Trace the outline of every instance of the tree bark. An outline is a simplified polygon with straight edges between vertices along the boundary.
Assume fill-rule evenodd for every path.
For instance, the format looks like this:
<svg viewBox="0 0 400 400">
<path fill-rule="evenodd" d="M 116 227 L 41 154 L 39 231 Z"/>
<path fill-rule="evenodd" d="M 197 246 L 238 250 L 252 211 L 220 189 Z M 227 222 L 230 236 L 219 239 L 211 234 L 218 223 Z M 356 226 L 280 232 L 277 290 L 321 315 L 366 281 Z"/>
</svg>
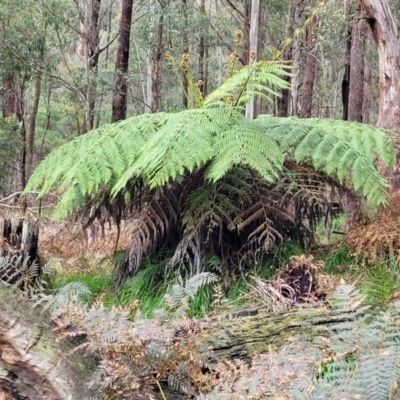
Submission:
<svg viewBox="0 0 400 400">
<path fill-rule="evenodd" d="M 316 71 L 316 59 L 314 54 L 315 46 L 313 35 L 313 29 L 316 23 L 316 18 L 314 15 L 309 22 L 306 27 L 306 56 L 305 71 L 303 87 L 303 97 L 302 97 L 300 114 L 301 118 L 310 118 L 312 114 L 312 108 L 313 90 Z M 311 8 L 314 4 L 314 0 L 309 0 L 308 4 Z"/>
<path fill-rule="evenodd" d="M 164 18 L 164 10 L 163 8 L 159 19 L 157 37 L 157 45 L 155 54 L 153 62 L 153 66 L 151 86 L 152 97 L 151 102 L 151 110 L 153 113 L 157 112 L 159 108 L 160 98 L 161 74 L 161 63 L 163 52 L 163 34 L 164 24 L 163 26 Z"/>
<path fill-rule="evenodd" d="M 350 63 L 351 61 L 352 37 L 352 28 L 350 27 L 348 31 L 348 36 L 346 42 L 346 48 L 344 64 L 344 72 L 342 80 L 342 100 L 343 108 L 342 119 L 346 121 L 348 120 L 349 108 L 350 79 L 351 77 L 350 73 L 351 67 Z"/>
<path fill-rule="evenodd" d="M 387 0 L 360 0 L 368 17 L 368 22 L 371 28 L 374 40 L 377 48 L 379 60 L 379 114 L 377 126 L 383 128 L 391 130 L 395 132 L 400 132 L 400 81 L 398 78 L 400 74 L 400 47 L 399 47 L 397 26 Z M 391 189 L 394 191 L 400 188 L 400 149 L 398 143 L 393 143 L 397 149 L 397 158 L 394 169 L 390 176 Z"/>
<path fill-rule="evenodd" d="M 129 58 L 130 42 L 130 35 L 133 7 L 133 0 L 123 0 L 121 17 L 119 29 L 119 38 L 116 63 L 115 72 L 115 80 L 113 92 L 112 109 L 112 116 L 111 121 L 114 122 L 125 119 L 127 111 L 127 78 Z"/>
<path fill-rule="evenodd" d="M 363 97 L 363 108 L 362 115 L 363 113 L 362 119 L 363 123 L 367 124 L 370 123 L 371 100 L 371 69 L 369 65 L 365 63 L 364 72 Z"/>
<path fill-rule="evenodd" d="M 244 7 L 244 15 L 243 38 L 243 49 L 242 54 L 240 58 L 240 62 L 244 65 L 248 65 L 249 61 L 250 45 L 250 30 L 251 8 L 251 0 L 245 0 Z"/>
<path fill-rule="evenodd" d="M 260 9 L 260 0 L 251 0 L 251 15 L 250 22 L 249 39 L 250 43 L 249 47 L 250 53 L 249 60 L 249 64 L 253 64 L 257 59 L 258 47 L 258 32 Z M 246 105 L 245 115 L 249 120 L 253 120 L 255 116 L 255 101 L 254 97 L 251 97 Z M 247 90 L 251 91 L 251 87 L 249 85 Z"/>
<path fill-rule="evenodd" d="M 290 0 L 286 26 L 285 40 L 283 53 L 282 58 L 283 61 L 286 62 L 292 61 L 293 49 L 293 44 L 295 28 L 295 17 L 297 5 L 295 0 Z M 287 117 L 289 112 L 290 93 L 289 89 L 282 89 L 282 94 L 278 101 L 278 116 L 283 117 Z M 285 76 L 284 79 L 289 83 L 291 78 L 290 76 Z"/>
<path fill-rule="evenodd" d="M 182 32 L 182 44 L 183 56 L 181 64 L 182 76 L 182 103 L 184 108 L 188 108 L 189 95 L 188 86 L 189 86 L 188 81 L 188 67 L 189 69 L 188 62 L 189 53 L 188 24 L 188 19 L 187 0 L 182 0 L 181 6 L 182 14 L 183 27 Z"/>
<path fill-rule="evenodd" d="M 28 128 L 26 144 L 26 176 L 30 177 L 32 171 L 33 165 L 34 146 L 35 138 L 36 122 L 41 92 L 41 74 L 35 78 L 34 97 L 33 102 Z"/>
<path fill-rule="evenodd" d="M 301 44 L 301 40 L 299 36 L 294 39 L 293 46 L 293 67 L 292 71 L 291 71 L 293 75 L 291 79 L 290 100 L 288 114 L 290 116 L 299 116 L 299 103 L 298 99 L 299 95 L 300 80 L 301 60 L 301 54 L 300 50 Z M 306 0 L 301 0 L 297 2 L 295 14 L 295 23 L 296 29 L 302 25 L 303 16 Z"/>
<path fill-rule="evenodd" d="M 350 82 L 349 95 L 348 118 L 350 121 L 363 122 L 362 118 L 363 116 L 363 103 L 364 75 L 366 32 L 368 25 L 360 11 L 358 11 L 355 15 L 354 21 L 352 26 L 350 64 Z"/>
<path fill-rule="evenodd" d="M 219 317 L 218 320 L 211 321 L 207 327 L 200 335 L 201 341 L 206 344 L 216 355 L 220 359 L 232 359 L 237 358 L 249 360 L 255 355 L 279 349 L 288 344 L 292 339 L 309 333 L 311 323 L 313 335 L 325 337 L 329 335 L 327 327 L 337 323 L 346 321 L 354 317 L 350 309 L 346 312 L 338 312 L 325 308 L 314 308 L 307 313 L 306 309 L 301 312 L 295 309 L 278 313 L 268 312 L 256 308 L 237 312 L 224 318 Z"/>
<path fill-rule="evenodd" d="M 83 357 L 81 352 L 76 353 L 68 359 L 67 354 L 79 344 L 68 341 L 56 342 L 57 333 L 54 333 L 49 325 L 50 321 L 50 316 L 38 309 L 34 309 L 31 302 L 24 298 L 17 292 L 4 283 L 0 282 L 0 392 L 9 394 L 11 399 L 28 400 L 61 400 L 89 398 L 91 394 L 85 384 L 89 381 L 94 365 L 93 360 Z"/>
<path fill-rule="evenodd" d="M 207 60 L 205 56 L 206 51 L 205 36 L 205 21 L 206 17 L 205 0 L 200 0 L 199 6 L 200 12 L 200 16 L 202 24 L 202 33 L 200 37 L 199 46 L 198 48 L 199 52 L 199 82 L 198 86 L 200 92 L 203 97 L 206 95 L 207 84 L 206 79 L 206 68 L 205 64 Z"/>
</svg>

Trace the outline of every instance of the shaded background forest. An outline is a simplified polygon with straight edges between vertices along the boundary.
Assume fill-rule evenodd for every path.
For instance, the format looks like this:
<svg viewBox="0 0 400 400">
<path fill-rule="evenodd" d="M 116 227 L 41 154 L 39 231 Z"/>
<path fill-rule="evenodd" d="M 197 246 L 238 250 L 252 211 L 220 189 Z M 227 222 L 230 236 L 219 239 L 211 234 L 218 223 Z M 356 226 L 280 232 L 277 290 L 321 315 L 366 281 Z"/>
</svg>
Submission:
<svg viewBox="0 0 400 400">
<path fill-rule="evenodd" d="M 224 82 L 232 53 L 237 52 L 239 66 L 248 64 L 251 51 L 249 42 L 251 1 L 219 0 L 158 0 L 135 1 L 100 0 L 26 1 L 22 9 L 18 1 L 6 0 L 1 3 L 0 65 L 2 110 L 4 116 L 0 121 L 0 198 L 21 191 L 25 186 L 34 166 L 55 147 L 104 124 L 147 112 L 178 111 L 191 106 L 187 76 L 181 70 L 189 71 L 203 94 L 208 94 Z M 260 0 L 257 59 L 292 60 L 291 91 L 283 91 L 283 97 L 271 104 L 258 99 L 255 108 L 257 113 L 288 116 L 340 118 L 375 124 L 378 112 L 378 62 L 371 32 L 356 2 L 302 0 L 290 1 Z M 11 207 L 15 196 L 2 202 Z M 393 13 L 397 10 L 395 2 L 391 2 Z M 348 77 L 353 70 L 351 85 Z"/>
</svg>

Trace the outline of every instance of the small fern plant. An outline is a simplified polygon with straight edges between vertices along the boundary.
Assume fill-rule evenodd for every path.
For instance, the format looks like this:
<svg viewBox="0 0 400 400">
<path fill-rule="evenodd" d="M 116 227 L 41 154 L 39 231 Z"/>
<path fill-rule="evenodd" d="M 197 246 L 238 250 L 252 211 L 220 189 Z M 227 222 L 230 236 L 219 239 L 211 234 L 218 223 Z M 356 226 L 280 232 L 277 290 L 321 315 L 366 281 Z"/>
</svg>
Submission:
<svg viewBox="0 0 400 400">
<path fill-rule="evenodd" d="M 135 220 L 127 261 L 121 267 L 117 279 L 119 284 L 138 270 L 143 255 L 167 245 L 171 249 L 179 249 L 182 259 L 190 258 L 191 250 L 200 243 L 198 260 L 204 260 L 207 253 L 215 254 L 226 264 L 232 260 L 251 263 L 252 254 L 268 251 L 277 239 L 282 240 L 287 236 L 312 235 L 302 221 L 308 217 L 310 228 L 331 209 L 330 204 L 351 190 L 343 184 L 348 175 L 353 189 L 360 192 L 372 206 L 386 204 L 388 184 L 378 171 L 375 164 L 377 157 L 390 169 L 394 162 L 395 152 L 387 132 L 362 124 L 324 119 L 279 118 L 264 114 L 251 121 L 245 118 L 242 106 L 250 96 L 262 95 L 272 101 L 277 89 L 286 88 L 287 66 L 272 62 L 260 61 L 244 68 L 232 76 L 218 89 L 199 103 L 199 108 L 173 113 L 162 112 L 137 116 L 111 125 L 106 125 L 77 138 L 53 151 L 38 167 L 29 181 L 25 192 L 40 190 L 39 198 L 55 190 L 62 196 L 53 214 L 61 219 L 72 214 L 91 215 L 87 223 L 106 211 L 119 224 L 123 218 Z M 253 89 L 252 93 L 246 90 L 248 83 Z M 189 254 L 182 251 L 184 242 Z M 328 185 L 331 195 L 326 197 Z"/>
</svg>

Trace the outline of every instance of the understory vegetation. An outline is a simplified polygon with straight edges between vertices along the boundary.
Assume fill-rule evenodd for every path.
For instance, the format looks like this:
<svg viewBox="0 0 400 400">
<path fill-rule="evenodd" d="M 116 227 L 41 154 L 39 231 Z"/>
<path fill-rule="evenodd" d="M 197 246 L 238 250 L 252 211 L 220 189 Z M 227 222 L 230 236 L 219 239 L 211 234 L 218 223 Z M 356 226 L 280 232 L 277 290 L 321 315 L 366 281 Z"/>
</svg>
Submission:
<svg viewBox="0 0 400 400">
<path fill-rule="evenodd" d="M 279 398 L 284 399 L 330 399 L 354 398 L 387 399 L 396 393 L 400 370 L 398 361 L 400 326 L 398 322 L 399 304 L 396 300 L 400 292 L 398 283 L 400 270 L 397 262 L 389 258 L 376 265 L 368 265 L 362 257 L 355 258 L 348 247 L 341 242 L 318 246 L 319 256 L 305 256 L 301 247 L 293 243 L 274 247 L 262 263 L 253 269 L 226 276 L 219 271 L 217 259 L 209 262 L 207 271 L 191 276 L 167 271 L 168 259 L 144 259 L 141 270 L 135 277 L 129 278 L 119 290 L 115 291 L 112 271 L 100 265 L 89 274 L 56 273 L 51 280 L 50 290 L 33 292 L 35 303 L 49 309 L 62 337 L 83 335 L 87 351 L 100 357 L 99 367 L 89 383 L 101 399 L 131 398 L 146 399 L 157 398 L 168 399 L 170 391 L 182 394 L 182 398 L 194 398 L 201 400 L 242 398 L 247 399 Z M 204 336 L 215 321 L 232 320 L 239 311 L 256 309 L 260 319 L 277 311 L 286 311 L 290 320 L 301 318 L 302 334 L 295 336 L 282 348 L 272 348 L 247 360 L 220 358 L 217 348 L 214 352 Z M 290 280 L 295 271 L 299 272 L 307 296 L 302 297 L 298 279 Z M 304 278 L 311 275 L 314 282 L 304 283 Z M 327 324 L 326 313 L 327 307 L 332 323 Z"/>
<path fill-rule="evenodd" d="M 168 399 L 170 390 L 187 398 L 205 399 L 319 398 L 336 399 L 373 393 L 373 400 L 390 398 L 400 374 L 397 363 L 398 305 L 393 300 L 399 295 L 397 238 L 379 224 L 388 215 L 383 207 L 394 198 L 387 182 L 377 169 L 376 158 L 389 170 L 393 166 L 395 155 L 391 133 L 366 125 L 339 120 L 283 118 L 261 114 L 254 120 L 245 118 L 243 105 L 255 94 L 270 102 L 278 89 L 287 88 L 288 67 L 275 62 L 258 62 L 244 67 L 228 78 L 220 88 L 204 98 L 190 80 L 191 98 L 196 108 L 175 113 L 158 113 L 142 115 L 96 129 L 56 149 L 35 170 L 24 192 L 38 191 L 41 199 L 55 192 L 61 197 L 53 215 L 78 221 L 83 232 L 97 224 L 99 241 L 106 223 L 116 225 L 116 251 L 123 223 L 130 228 L 127 250 L 115 252 L 114 262 L 104 263 L 93 261 L 90 272 L 61 270 L 52 281 L 50 290 L 32 293 L 37 303 L 49 308 L 62 336 L 81 335 L 87 340 L 82 346 L 100 359 L 98 368 L 89 384 L 102 399 Z M 224 329 L 243 313 L 273 319 L 276 311 L 287 312 L 290 327 L 296 320 L 296 334 L 283 346 L 273 346 L 245 357 L 219 357 L 220 348 L 229 349 L 229 344 L 213 345 L 207 332 L 214 324 Z M 363 221 L 375 218 L 382 240 Z M 376 363 L 384 365 L 384 370 L 371 371 Z M 366 378 L 371 382 L 370 388 L 361 384 Z M 358 229 L 364 229 L 362 235 L 352 234 Z M 356 228 L 346 236 L 349 225 Z M 286 329 L 282 328 L 278 335 L 286 335 Z M 378 309 L 369 312 L 371 303 Z M 264 333 L 267 344 L 269 332 Z"/>
</svg>

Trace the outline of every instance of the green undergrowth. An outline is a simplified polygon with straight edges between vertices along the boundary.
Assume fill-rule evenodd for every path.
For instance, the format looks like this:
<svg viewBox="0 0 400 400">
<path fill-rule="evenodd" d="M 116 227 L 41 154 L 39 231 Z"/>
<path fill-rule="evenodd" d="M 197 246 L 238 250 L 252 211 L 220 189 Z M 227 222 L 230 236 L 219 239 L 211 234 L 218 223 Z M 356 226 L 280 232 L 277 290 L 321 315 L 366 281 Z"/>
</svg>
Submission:
<svg viewBox="0 0 400 400">
<path fill-rule="evenodd" d="M 70 282 L 77 281 L 85 284 L 92 293 L 92 300 L 101 296 L 103 302 L 106 307 L 117 305 L 129 306 L 133 304 L 137 304 L 133 312 L 138 313 L 144 318 L 151 318 L 154 311 L 163 307 L 165 294 L 171 292 L 172 286 L 178 282 L 190 278 L 181 268 L 176 271 L 168 267 L 168 260 L 165 256 L 156 258 L 145 257 L 140 270 L 135 276 L 129 279 L 119 291 L 115 290 L 113 269 L 100 267 L 89 272 L 70 273 L 63 271 L 59 271 L 52 283 L 52 289 L 57 289 Z M 292 256 L 299 256 L 305 252 L 297 243 L 286 242 L 276 246 L 270 253 L 255 261 L 253 270 L 241 270 L 237 267 L 228 272 L 220 264 L 216 255 L 206 259 L 206 270 L 217 274 L 220 278 L 217 283 L 206 285 L 200 289 L 195 297 L 189 301 L 188 317 L 201 317 L 210 313 L 243 306 L 253 277 L 259 277 L 265 279 L 273 279 L 279 271 L 287 266 Z M 398 284 L 400 272 L 399 266 L 396 262 L 388 260 L 378 265 L 368 266 L 361 260 L 351 256 L 348 248 L 344 244 L 334 245 L 323 245 L 316 249 L 314 255 L 316 261 L 321 260 L 325 263 L 324 274 L 333 275 L 349 282 L 356 282 L 369 303 L 386 303 L 394 298 L 399 297 L 400 289 Z"/>
</svg>

